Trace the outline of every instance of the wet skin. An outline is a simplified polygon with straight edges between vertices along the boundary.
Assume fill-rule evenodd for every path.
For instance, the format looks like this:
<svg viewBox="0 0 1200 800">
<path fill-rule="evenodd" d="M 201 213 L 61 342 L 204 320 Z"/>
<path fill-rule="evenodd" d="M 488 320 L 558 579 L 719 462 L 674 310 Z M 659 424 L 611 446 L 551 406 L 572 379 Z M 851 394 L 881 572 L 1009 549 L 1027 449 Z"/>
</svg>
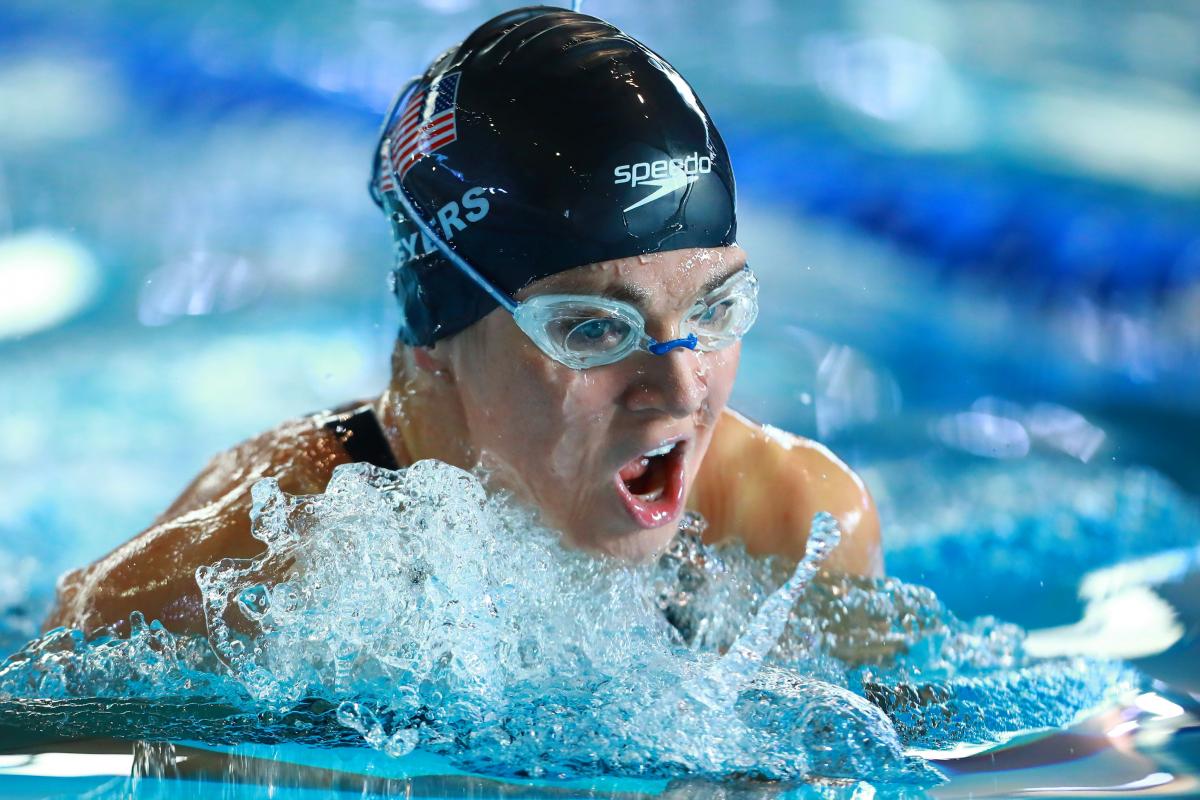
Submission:
<svg viewBox="0 0 1200 800">
<path fill-rule="evenodd" d="M 492 487 L 508 489 L 530 504 L 574 546 L 627 559 L 649 559 L 670 541 L 685 503 L 707 517 L 710 542 L 738 535 L 752 553 L 801 557 L 813 513 L 829 510 L 842 522 L 844 537 L 825 568 L 861 575 L 882 574 L 878 519 L 869 494 L 857 476 L 821 445 L 750 421 L 725 407 L 737 372 L 740 344 L 713 353 L 677 349 L 662 357 L 640 352 L 614 364 L 576 372 L 549 359 L 519 330 L 507 313 L 498 309 L 466 330 L 429 348 L 396 347 L 391 385 L 373 404 L 400 464 L 433 457 L 464 468 L 484 464 Z M 288 422 L 217 456 L 152 526 L 93 565 L 67 574 L 60 582 L 59 600 L 45 627 L 71 625 L 89 630 L 122 623 L 134 609 L 178 632 L 205 632 L 194 571 L 224 557 L 247 558 L 262 553 L 262 543 L 250 536 L 250 487 L 262 477 L 276 476 L 283 490 L 296 495 L 322 492 L 335 466 L 349 461 L 339 442 L 314 416 Z M 745 253 L 735 247 L 679 250 L 580 267 L 536 282 L 517 296 L 539 293 L 609 294 L 634 303 L 645 317 L 649 334 L 660 341 L 678 337 L 678 322 L 698 298 L 745 263 Z M 662 473 L 673 475 L 680 502 L 665 497 L 654 504 L 656 515 L 639 514 L 619 475 L 637 474 L 640 455 L 666 443 L 678 443 L 674 453 L 659 463 Z"/>
</svg>

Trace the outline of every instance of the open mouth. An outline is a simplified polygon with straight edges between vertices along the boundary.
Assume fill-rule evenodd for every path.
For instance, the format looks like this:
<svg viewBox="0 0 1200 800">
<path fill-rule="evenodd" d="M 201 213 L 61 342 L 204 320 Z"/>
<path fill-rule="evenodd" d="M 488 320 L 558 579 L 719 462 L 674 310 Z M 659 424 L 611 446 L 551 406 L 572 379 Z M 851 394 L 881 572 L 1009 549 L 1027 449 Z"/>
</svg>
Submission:
<svg viewBox="0 0 1200 800">
<path fill-rule="evenodd" d="M 684 454 L 686 442 L 677 441 L 646 452 L 627 462 L 616 474 L 615 481 L 620 498 L 632 518 L 643 528 L 656 528 L 668 523 L 681 513 L 684 500 Z"/>
</svg>

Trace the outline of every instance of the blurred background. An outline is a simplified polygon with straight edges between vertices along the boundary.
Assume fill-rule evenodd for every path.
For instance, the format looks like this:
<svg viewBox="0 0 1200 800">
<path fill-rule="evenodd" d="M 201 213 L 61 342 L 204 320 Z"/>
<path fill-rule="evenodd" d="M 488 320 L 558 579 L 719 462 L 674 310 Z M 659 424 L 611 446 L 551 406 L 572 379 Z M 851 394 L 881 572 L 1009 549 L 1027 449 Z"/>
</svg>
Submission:
<svg viewBox="0 0 1200 800">
<path fill-rule="evenodd" d="M 1178 509 L 1200 490 L 1200 6 L 1187 0 L 850 0 L 804 4 L 787 0 L 587 0 L 583 10 L 609 20 L 659 51 L 691 81 L 727 140 L 738 178 L 740 239 L 766 287 L 762 320 L 747 341 L 735 405 L 750 415 L 825 441 L 865 474 L 884 512 L 895 572 L 931 583 L 966 613 L 978 588 L 938 585 L 910 543 L 933 516 L 940 531 L 983 526 L 1028 556 L 1022 570 L 1103 547 L 1109 560 L 1138 553 L 1144 532 L 1171 528 L 1196 541 Z M 365 192 L 377 122 L 396 89 L 444 49 L 511 4 L 479 0 L 276 2 L 98 0 L 82 3 L 5 0 L 0 5 L 0 612 L 9 635 L 27 633 L 44 611 L 57 572 L 96 558 L 147 525 L 213 453 L 289 417 L 380 391 L 385 384 L 397 313 L 385 286 L 391 250 L 385 224 Z M 1074 618 L 1075 581 L 1047 589 L 1065 597 L 1061 623 Z M 1006 608 L 986 607 L 1021 621 L 1021 597 Z M 1025 531 L 1015 507 L 1038 523 Z"/>
</svg>

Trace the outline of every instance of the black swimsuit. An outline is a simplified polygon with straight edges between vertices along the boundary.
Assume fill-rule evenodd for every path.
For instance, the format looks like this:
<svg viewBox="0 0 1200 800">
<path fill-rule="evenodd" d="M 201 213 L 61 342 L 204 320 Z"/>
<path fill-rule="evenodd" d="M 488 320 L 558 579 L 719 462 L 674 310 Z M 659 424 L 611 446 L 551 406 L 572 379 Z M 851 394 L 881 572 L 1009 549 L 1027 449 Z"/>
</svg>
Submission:
<svg viewBox="0 0 1200 800">
<path fill-rule="evenodd" d="M 372 405 L 368 403 L 348 408 L 344 406 L 319 416 L 321 426 L 335 435 L 353 462 L 365 462 L 391 470 L 399 469 L 399 465 L 392 451 Z"/>
</svg>

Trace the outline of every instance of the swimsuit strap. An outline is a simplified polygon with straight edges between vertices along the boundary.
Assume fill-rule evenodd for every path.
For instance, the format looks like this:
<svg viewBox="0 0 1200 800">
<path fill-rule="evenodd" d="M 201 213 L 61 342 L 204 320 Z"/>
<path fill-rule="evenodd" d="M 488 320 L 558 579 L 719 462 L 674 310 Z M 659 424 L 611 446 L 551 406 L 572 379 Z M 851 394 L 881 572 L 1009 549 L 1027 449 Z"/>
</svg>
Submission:
<svg viewBox="0 0 1200 800">
<path fill-rule="evenodd" d="M 364 462 L 390 470 L 399 470 L 399 465 L 392 451 L 372 405 L 368 403 L 348 409 L 344 406 L 319 415 L 317 424 L 336 435 L 352 462 Z"/>
</svg>

